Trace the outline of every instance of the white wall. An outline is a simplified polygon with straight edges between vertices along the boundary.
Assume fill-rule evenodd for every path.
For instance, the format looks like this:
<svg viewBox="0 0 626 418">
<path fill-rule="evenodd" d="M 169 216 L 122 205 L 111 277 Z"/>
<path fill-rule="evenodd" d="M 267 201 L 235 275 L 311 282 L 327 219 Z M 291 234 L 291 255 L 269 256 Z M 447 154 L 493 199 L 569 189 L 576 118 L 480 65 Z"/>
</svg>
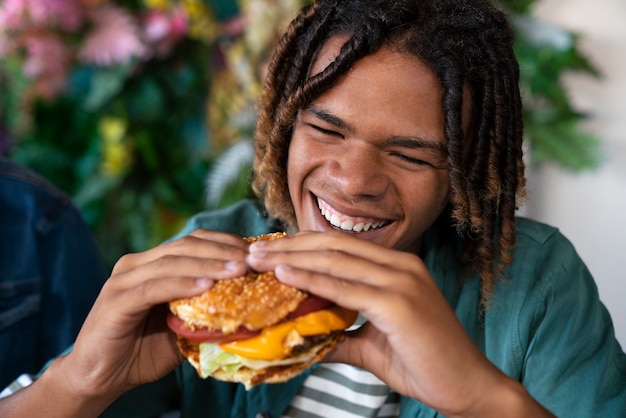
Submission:
<svg viewBox="0 0 626 418">
<path fill-rule="evenodd" d="M 539 0 L 534 11 L 536 17 L 580 34 L 580 49 L 603 75 L 600 80 L 578 74 L 565 76 L 565 82 L 573 102 L 577 108 L 593 115 L 592 119 L 584 123 L 584 128 L 602 138 L 606 161 L 597 171 L 576 174 L 567 172 L 553 166 L 531 167 L 529 178 L 530 202 L 524 210 L 526 215 L 558 227 L 574 244 L 594 275 L 599 288 L 600 296 L 612 315 L 618 339 L 626 350 L 626 0 Z"/>
</svg>

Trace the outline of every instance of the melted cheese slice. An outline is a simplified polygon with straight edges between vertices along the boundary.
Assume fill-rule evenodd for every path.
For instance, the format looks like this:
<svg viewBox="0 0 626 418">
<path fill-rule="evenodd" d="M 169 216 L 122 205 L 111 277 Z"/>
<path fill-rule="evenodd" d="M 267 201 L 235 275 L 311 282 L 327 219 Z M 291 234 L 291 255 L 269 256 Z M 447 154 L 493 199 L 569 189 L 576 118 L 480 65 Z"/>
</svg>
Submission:
<svg viewBox="0 0 626 418">
<path fill-rule="evenodd" d="M 265 360 L 275 360 L 290 356 L 293 346 L 301 342 L 303 337 L 323 334 L 327 334 L 333 331 L 342 330 L 353 324 L 357 316 L 357 312 L 336 306 L 328 309 L 313 312 L 290 321 L 266 328 L 258 335 L 249 339 L 220 344 L 222 350 L 247 358 Z"/>
</svg>

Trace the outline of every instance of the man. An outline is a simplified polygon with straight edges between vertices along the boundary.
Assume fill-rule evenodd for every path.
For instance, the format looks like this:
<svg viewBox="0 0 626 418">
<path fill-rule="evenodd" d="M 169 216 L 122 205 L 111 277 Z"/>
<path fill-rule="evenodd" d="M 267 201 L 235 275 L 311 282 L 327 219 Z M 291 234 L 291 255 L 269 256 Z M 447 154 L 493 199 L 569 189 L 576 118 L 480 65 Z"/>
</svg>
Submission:
<svg viewBox="0 0 626 418">
<path fill-rule="evenodd" d="M 10 417 L 31 416 L 46 407 L 46 416 L 149 416 L 176 406 L 185 416 L 238 417 L 273 416 L 498 416 L 618 416 L 626 409 L 625 356 L 615 339 L 609 316 L 599 300 L 592 278 L 569 243 L 554 228 L 514 217 L 518 197 L 523 195 L 521 107 L 511 31 L 504 16 L 485 1 L 326 1 L 305 8 L 288 29 L 270 64 L 256 135 L 255 190 L 264 200 L 264 210 L 246 201 L 220 212 L 198 214 L 177 239 L 143 253 L 122 257 L 98 298 L 71 352 L 53 362 L 33 385 L 4 400 L 0 410 Z M 199 294 L 220 279 L 272 268 L 280 280 L 360 312 L 366 322 L 336 347 L 323 364 L 284 384 L 258 386 L 247 392 L 241 386 L 198 378 L 191 366 L 183 364 L 163 318 L 166 301 Z M 288 238 L 248 245 L 241 237 L 281 229 L 294 233 Z"/>
</svg>

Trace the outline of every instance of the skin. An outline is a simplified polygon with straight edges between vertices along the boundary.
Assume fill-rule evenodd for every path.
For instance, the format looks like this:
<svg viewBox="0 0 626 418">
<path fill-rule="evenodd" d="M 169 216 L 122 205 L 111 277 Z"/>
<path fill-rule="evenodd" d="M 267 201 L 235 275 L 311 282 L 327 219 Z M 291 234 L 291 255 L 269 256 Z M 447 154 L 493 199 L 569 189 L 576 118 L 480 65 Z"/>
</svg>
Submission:
<svg viewBox="0 0 626 418">
<path fill-rule="evenodd" d="M 504 375 L 486 359 L 467 335 L 419 257 L 422 235 L 448 202 L 448 183 L 445 159 L 440 151 L 443 141 L 441 103 L 441 89 L 432 72 L 419 59 L 383 49 L 356 64 L 343 80 L 299 113 L 289 153 L 288 184 L 300 231 L 282 240 L 262 241 L 249 245 L 239 236 L 199 230 L 188 236 L 141 253 L 128 255 L 119 261 L 96 302 L 70 354 L 57 360 L 33 385 L 0 402 L 0 415 L 8 417 L 41 417 L 43 408 L 47 417 L 95 417 L 120 394 L 137 385 L 157 379 L 181 363 L 172 333 L 165 326 L 163 307 L 169 300 L 196 295 L 211 287 L 215 280 L 242 275 L 247 269 L 275 269 L 280 280 L 361 312 L 369 321 L 346 339 L 326 360 L 349 363 L 370 370 L 399 393 L 416 398 L 451 417 L 537 417 L 552 416 L 530 397 L 522 385 Z M 361 233 L 340 231 L 319 212 L 318 197 L 326 210 L 352 225 L 371 223 L 381 226 L 377 229 Z M 341 39 L 337 38 L 325 45 L 312 71 L 319 71 L 337 52 Z"/>
<path fill-rule="evenodd" d="M 327 231 L 335 229 L 320 213 L 317 200 L 322 200 L 324 207 L 342 221 L 348 220 L 355 225 L 363 223 L 384 224 L 379 229 L 358 233 L 359 238 L 375 242 L 386 247 L 418 253 L 423 233 L 439 215 L 447 203 L 449 188 L 443 129 L 443 114 L 441 110 L 442 90 L 431 70 L 415 57 L 396 54 L 385 49 L 374 55 L 363 59 L 329 92 L 320 97 L 298 114 L 289 151 L 288 170 L 288 185 L 300 230 Z M 321 52 L 312 73 L 323 70 L 322 64 L 338 53 L 342 40 L 335 37 Z"/>
</svg>

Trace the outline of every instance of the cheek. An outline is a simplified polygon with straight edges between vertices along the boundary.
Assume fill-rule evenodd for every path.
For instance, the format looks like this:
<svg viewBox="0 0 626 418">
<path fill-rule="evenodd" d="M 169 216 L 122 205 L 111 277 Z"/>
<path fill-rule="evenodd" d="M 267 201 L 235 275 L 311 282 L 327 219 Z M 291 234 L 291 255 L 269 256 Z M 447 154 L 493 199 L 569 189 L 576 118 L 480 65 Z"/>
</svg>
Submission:
<svg viewBox="0 0 626 418">
<path fill-rule="evenodd" d="M 421 177 L 411 184 L 405 182 L 403 198 L 407 205 L 412 207 L 411 213 L 422 213 L 426 218 L 437 217 L 449 201 L 449 185 L 447 172 L 437 172 L 430 175 Z"/>
<path fill-rule="evenodd" d="M 304 154 L 306 152 L 301 148 L 303 148 L 300 144 L 300 142 L 295 139 L 292 139 L 288 152 L 288 158 L 287 165 L 288 173 L 292 173 L 292 170 L 296 170 L 304 163 L 306 158 Z"/>
<path fill-rule="evenodd" d="M 432 186 L 431 192 L 436 201 L 447 203 L 449 196 L 449 190 L 450 190 L 448 178 L 447 171 L 442 173 L 438 173 L 435 180 L 433 181 Z"/>
<path fill-rule="evenodd" d="M 321 147 L 315 147 L 314 144 L 301 138 L 294 134 L 294 136 L 291 142 L 288 154 L 288 161 L 287 165 L 288 173 L 288 181 L 291 185 L 292 182 L 303 181 L 302 177 L 312 169 L 320 159 Z"/>
<path fill-rule="evenodd" d="M 296 175 L 297 168 L 300 164 L 295 157 L 296 157 L 295 153 L 291 152 L 292 148 L 290 147 L 287 164 L 287 184 L 289 192 L 293 202 L 293 192 L 294 194 L 293 188 L 296 183 L 295 179 Z"/>
<path fill-rule="evenodd" d="M 294 138 L 291 143 L 288 154 L 287 169 L 287 178 L 288 188 L 293 201 L 295 201 L 297 196 L 295 195 L 302 186 L 302 182 L 304 177 L 304 173 L 307 171 L 310 160 L 306 148 L 301 145 L 301 142 Z"/>
<path fill-rule="evenodd" d="M 449 194 L 450 188 L 448 178 L 447 171 L 443 172 L 439 172 L 434 180 L 430 191 L 433 202 L 437 206 L 437 210 L 441 210 L 448 203 L 449 199 Z"/>
<path fill-rule="evenodd" d="M 302 166 L 303 160 L 302 153 L 299 149 L 298 145 L 293 139 L 288 150 L 287 171 L 288 179 L 288 183 L 291 184 L 291 180 L 298 170 L 298 168 Z"/>
</svg>

